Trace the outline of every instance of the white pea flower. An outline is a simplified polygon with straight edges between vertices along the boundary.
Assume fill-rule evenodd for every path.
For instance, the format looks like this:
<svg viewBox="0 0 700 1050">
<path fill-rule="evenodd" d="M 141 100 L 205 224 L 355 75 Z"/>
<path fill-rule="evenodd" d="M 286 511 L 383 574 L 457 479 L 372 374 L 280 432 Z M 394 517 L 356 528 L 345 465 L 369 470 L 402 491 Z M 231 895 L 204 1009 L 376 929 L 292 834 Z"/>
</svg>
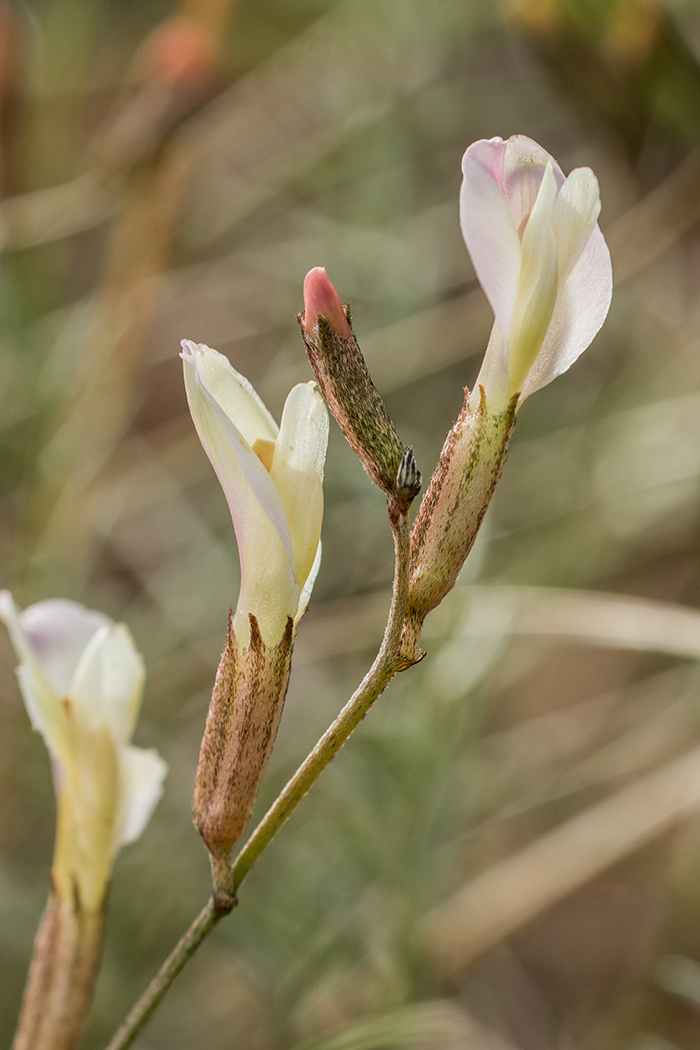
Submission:
<svg viewBox="0 0 700 1050">
<path fill-rule="evenodd" d="M 255 616 L 264 644 L 271 648 L 280 642 L 289 617 L 296 623 L 305 610 L 320 563 L 320 535 L 323 511 L 323 474 L 329 427 L 327 410 L 314 382 L 294 386 L 286 401 L 279 428 L 251 384 L 233 368 L 227 358 L 208 346 L 182 341 L 186 394 L 197 432 L 224 491 L 234 523 L 241 565 L 241 587 L 233 621 L 234 632 L 241 650 L 250 645 L 250 615 Z"/>
<path fill-rule="evenodd" d="M 566 370 L 588 346 L 605 320 L 612 296 L 612 272 L 609 251 L 597 223 L 600 207 L 598 180 L 589 168 L 577 168 L 566 178 L 558 164 L 537 142 L 518 134 L 505 141 L 499 137 L 473 143 L 463 155 L 460 217 L 462 232 L 480 282 L 495 313 L 495 324 L 475 389 L 482 385 L 491 410 L 498 410 L 518 393 L 521 401 Z"/>
<path fill-rule="evenodd" d="M 81 908 L 97 912 L 104 898 L 116 854 L 121 846 L 140 837 L 160 797 L 167 767 L 157 753 L 130 745 L 141 702 L 144 673 L 144 665 L 127 627 L 71 601 L 58 599 L 39 602 L 19 612 L 9 591 L 0 593 L 0 616 L 6 623 L 19 664 L 17 673 L 24 702 L 34 728 L 41 733 L 51 756 L 57 803 L 57 834 L 52 874 L 55 891 L 64 899 L 78 898 Z"/>
</svg>

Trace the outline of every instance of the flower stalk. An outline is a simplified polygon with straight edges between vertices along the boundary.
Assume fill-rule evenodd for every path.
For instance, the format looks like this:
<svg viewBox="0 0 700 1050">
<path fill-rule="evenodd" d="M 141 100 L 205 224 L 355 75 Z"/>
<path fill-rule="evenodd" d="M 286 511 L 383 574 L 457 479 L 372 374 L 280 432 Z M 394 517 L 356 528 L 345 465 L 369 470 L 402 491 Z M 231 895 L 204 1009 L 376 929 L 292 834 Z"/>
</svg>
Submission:
<svg viewBox="0 0 700 1050">
<path fill-rule="evenodd" d="M 269 640 L 256 611 L 240 599 L 218 675 L 200 764 L 205 827 L 217 827 L 217 801 L 226 800 L 220 825 L 226 850 L 211 849 L 216 892 L 165 962 L 106 1049 L 127 1050 L 192 954 L 235 903 L 237 890 L 303 798 L 396 674 L 422 658 L 418 643 L 423 622 L 454 585 L 477 534 L 500 475 L 520 403 L 568 368 L 589 344 L 604 321 L 610 302 L 612 282 L 609 252 L 596 222 L 600 207 L 597 181 L 590 169 L 577 169 L 566 179 L 554 159 L 532 140 L 517 136 L 475 142 L 465 153 L 460 208 L 462 231 L 480 281 L 494 310 L 495 323 L 474 391 L 466 391 L 462 413 L 448 435 L 412 532 L 407 512 L 421 485 L 412 450 L 403 447 L 369 374 L 350 324 L 350 316 L 321 267 L 309 272 L 304 285 L 305 311 L 298 319 L 312 366 L 332 411 L 371 479 L 385 492 L 396 549 L 391 609 L 380 651 L 360 686 L 275 800 L 231 865 L 227 844 L 252 807 L 248 770 L 264 768 L 277 717 L 274 704 L 253 715 L 256 681 L 264 694 L 286 690 L 287 665 L 283 624 L 290 635 L 302 609 L 290 580 L 300 585 L 284 498 L 282 517 L 264 472 L 274 463 L 276 439 L 250 385 L 241 401 L 211 350 L 184 343 L 189 402 L 201 438 L 229 499 L 244 567 L 250 521 L 277 531 L 282 547 L 272 544 L 279 586 Z M 270 592 L 256 583 L 249 591 L 263 611 Z M 242 433 L 231 409 L 244 403 L 243 422 L 257 438 Z M 242 800 L 237 814 L 226 786 L 234 784 Z M 253 729 L 249 758 L 245 753 L 246 718 Z M 227 892 L 217 891 L 217 862 Z M 239 499 L 247 483 L 256 499 Z"/>
<path fill-rule="evenodd" d="M 365 716 L 397 672 L 407 667 L 400 653 L 402 629 L 407 611 L 410 561 L 410 527 L 408 516 L 404 512 L 393 527 L 395 562 L 391 607 L 382 643 L 373 664 L 349 701 L 300 766 L 262 819 L 233 863 L 230 906 L 224 909 L 214 896 L 210 899 L 154 977 L 108 1045 L 106 1050 L 126 1050 L 134 1041 L 160 1003 L 187 962 L 220 921 L 234 906 L 235 894 L 254 866 L 318 778 Z"/>
</svg>

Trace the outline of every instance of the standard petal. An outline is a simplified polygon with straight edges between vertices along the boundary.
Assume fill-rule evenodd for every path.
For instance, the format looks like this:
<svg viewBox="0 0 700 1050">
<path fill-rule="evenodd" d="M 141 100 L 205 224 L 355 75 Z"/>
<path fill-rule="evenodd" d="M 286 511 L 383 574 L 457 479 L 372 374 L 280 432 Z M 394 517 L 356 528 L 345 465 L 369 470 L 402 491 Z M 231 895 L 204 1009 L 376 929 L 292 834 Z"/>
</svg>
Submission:
<svg viewBox="0 0 700 1050">
<path fill-rule="evenodd" d="M 195 344 L 189 340 L 182 340 L 183 359 L 196 362 L 199 379 L 230 419 L 234 421 L 238 430 L 251 447 L 257 439 L 275 440 L 278 430 L 276 422 L 250 382 L 233 368 L 225 356 L 203 344 Z"/>
<path fill-rule="evenodd" d="M 99 612 L 88 609 L 73 601 L 61 599 L 50 599 L 27 607 L 18 617 L 27 641 L 52 687 L 59 696 L 65 695 L 68 691 L 72 677 L 81 655 L 90 640 L 99 628 L 112 623 L 109 617 Z"/>
<path fill-rule="evenodd" d="M 36 657 L 22 626 L 19 614 L 11 594 L 3 590 L 0 594 L 0 616 L 5 623 L 18 661 L 17 675 L 23 699 L 33 728 L 41 734 L 52 757 L 65 763 L 69 750 L 68 733 L 64 711 L 60 704 L 60 699 L 51 686 L 40 663 Z"/>
<path fill-rule="evenodd" d="M 601 208 L 598 181 L 590 168 L 579 168 L 571 172 L 558 194 L 552 213 L 552 226 L 557 244 L 559 279 L 560 284 L 565 281 L 578 261 L 596 225 Z"/>
<path fill-rule="evenodd" d="M 323 472 L 327 447 L 329 427 L 328 412 L 314 381 L 295 386 L 286 400 L 270 473 L 284 504 L 291 532 L 294 557 L 294 573 L 297 583 L 303 587 L 314 563 L 318 548 L 323 514 Z"/>
<path fill-rule="evenodd" d="M 132 734 L 140 705 L 145 674 L 143 662 L 127 626 L 121 624 L 101 628 L 92 638 L 81 658 L 71 683 L 70 696 L 75 708 L 76 720 L 90 731 L 97 731 L 102 725 L 107 727 L 117 748 L 126 745 Z"/>
<path fill-rule="evenodd" d="M 293 558 L 291 536 L 283 504 L 267 469 L 252 449 L 248 440 L 238 428 L 238 418 L 227 414 L 235 408 L 236 395 L 232 392 L 239 388 L 235 371 L 225 357 L 210 349 L 196 347 L 191 356 L 183 355 L 185 384 L 188 401 L 197 432 L 223 489 L 231 512 L 242 562 L 251 537 L 260 528 L 261 517 L 267 517 L 277 531 L 290 562 Z M 265 442 L 277 439 L 276 425 L 274 431 L 258 429 L 253 439 Z M 208 384 L 213 375 L 215 380 L 211 389 Z"/>
<path fill-rule="evenodd" d="M 500 328 L 504 332 L 509 330 L 517 297 L 521 260 L 520 240 L 507 203 L 493 171 L 485 166 L 479 158 L 482 152 L 471 147 L 465 154 L 462 162 L 463 178 L 460 194 L 460 220 L 462 233 L 479 281 L 491 305 Z M 484 146 L 483 142 L 474 146 Z"/>
<path fill-rule="evenodd" d="M 122 752 L 120 806 L 117 821 L 117 832 L 115 844 L 115 852 L 120 846 L 139 839 L 163 793 L 163 783 L 168 770 L 167 765 L 155 750 L 130 746 Z"/>
<path fill-rule="evenodd" d="M 522 264 L 517 301 L 511 328 L 507 336 L 508 352 L 509 396 L 520 392 L 528 374 L 542 346 L 551 320 L 557 297 L 557 251 L 551 220 L 557 189 L 552 167 L 548 161 L 535 203 L 524 228 L 522 239 Z"/>
<path fill-rule="evenodd" d="M 515 228 L 519 230 L 523 220 L 533 210 L 547 165 L 551 165 L 557 189 L 564 185 L 565 177 L 556 161 L 538 144 L 526 136 L 516 135 L 506 140 L 503 164 L 503 192 L 508 205 Z"/>
<path fill-rule="evenodd" d="M 479 140 L 469 146 L 465 152 L 462 163 L 467 156 L 477 161 L 489 172 L 503 192 L 503 180 L 505 155 L 507 144 L 499 135 L 490 139 Z"/>
<path fill-rule="evenodd" d="M 612 270 L 609 250 L 600 229 L 596 227 L 580 257 L 559 295 L 544 343 L 523 387 L 521 400 L 543 387 L 569 368 L 591 342 L 601 327 L 608 313 L 612 295 Z"/>
</svg>

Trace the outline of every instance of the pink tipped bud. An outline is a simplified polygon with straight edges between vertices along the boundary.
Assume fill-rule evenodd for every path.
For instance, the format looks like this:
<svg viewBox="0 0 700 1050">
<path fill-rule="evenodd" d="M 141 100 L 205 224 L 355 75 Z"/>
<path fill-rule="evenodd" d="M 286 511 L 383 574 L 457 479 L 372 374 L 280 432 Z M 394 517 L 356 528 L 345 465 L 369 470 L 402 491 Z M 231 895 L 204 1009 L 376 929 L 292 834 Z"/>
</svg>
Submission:
<svg viewBox="0 0 700 1050">
<path fill-rule="evenodd" d="M 392 515 L 406 512 L 420 488 L 420 478 L 411 449 L 403 447 L 380 396 L 374 385 L 340 299 L 323 267 L 310 270 L 304 281 L 305 312 L 297 317 L 311 364 L 322 393 L 351 446 L 363 464 L 369 476 L 387 495 Z"/>
<path fill-rule="evenodd" d="M 304 326 L 309 334 L 317 326 L 319 317 L 323 317 L 335 334 L 344 339 L 351 338 L 352 332 L 340 299 L 333 285 L 328 278 L 325 268 L 316 266 L 307 273 L 304 283 L 304 301 L 305 305 L 304 320 Z"/>
</svg>

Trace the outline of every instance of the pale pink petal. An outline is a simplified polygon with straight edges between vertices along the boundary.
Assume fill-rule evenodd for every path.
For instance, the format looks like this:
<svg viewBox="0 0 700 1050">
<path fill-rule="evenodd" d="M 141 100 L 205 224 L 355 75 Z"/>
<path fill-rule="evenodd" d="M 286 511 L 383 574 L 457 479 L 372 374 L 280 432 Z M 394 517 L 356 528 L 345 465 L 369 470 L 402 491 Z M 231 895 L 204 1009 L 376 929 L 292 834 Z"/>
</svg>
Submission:
<svg viewBox="0 0 700 1050">
<path fill-rule="evenodd" d="M 591 342 L 601 327 L 608 313 L 612 295 L 612 270 L 609 251 L 601 231 L 596 226 L 588 243 L 560 293 L 543 346 L 524 384 L 521 400 L 543 387 L 569 368 Z"/>
<path fill-rule="evenodd" d="M 478 161 L 491 175 L 503 191 L 504 163 L 507 144 L 501 137 L 497 136 L 490 139 L 482 139 L 470 145 L 464 155 Z"/>
<path fill-rule="evenodd" d="M 49 599 L 27 607 L 19 616 L 19 621 L 28 644 L 42 667 L 49 682 L 58 695 L 62 696 L 68 693 L 73 674 L 84 649 L 98 629 L 113 622 L 104 614 L 88 609 L 73 601 L 61 599 Z"/>
<path fill-rule="evenodd" d="M 0 616 L 6 625 L 19 665 L 16 672 L 25 706 L 33 728 L 41 734 L 52 758 L 57 766 L 67 761 L 69 754 L 69 745 L 65 712 L 60 703 L 60 697 L 51 686 L 41 665 L 35 656 L 20 622 L 20 614 L 9 591 L 1 591 L 0 596 Z"/>
<path fill-rule="evenodd" d="M 503 190 L 515 228 L 519 230 L 523 220 L 533 209 L 547 164 L 551 163 L 557 189 L 565 183 L 565 176 L 556 161 L 538 144 L 525 136 L 517 135 L 507 139 L 503 169 Z"/>
<path fill-rule="evenodd" d="M 495 144 L 488 152 L 481 142 L 466 151 L 462 161 L 463 179 L 460 194 L 460 220 L 462 233 L 480 283 L 491 305 L 502 333 L 509 331 L 516 302 L 521 262 L 520 240 L 506 201 L 492 169 L 496 167 L 499 149 Z M 479 157 L 486 152 L 493 162 L 490 169 L 486 168 Z"/>
</svg>

